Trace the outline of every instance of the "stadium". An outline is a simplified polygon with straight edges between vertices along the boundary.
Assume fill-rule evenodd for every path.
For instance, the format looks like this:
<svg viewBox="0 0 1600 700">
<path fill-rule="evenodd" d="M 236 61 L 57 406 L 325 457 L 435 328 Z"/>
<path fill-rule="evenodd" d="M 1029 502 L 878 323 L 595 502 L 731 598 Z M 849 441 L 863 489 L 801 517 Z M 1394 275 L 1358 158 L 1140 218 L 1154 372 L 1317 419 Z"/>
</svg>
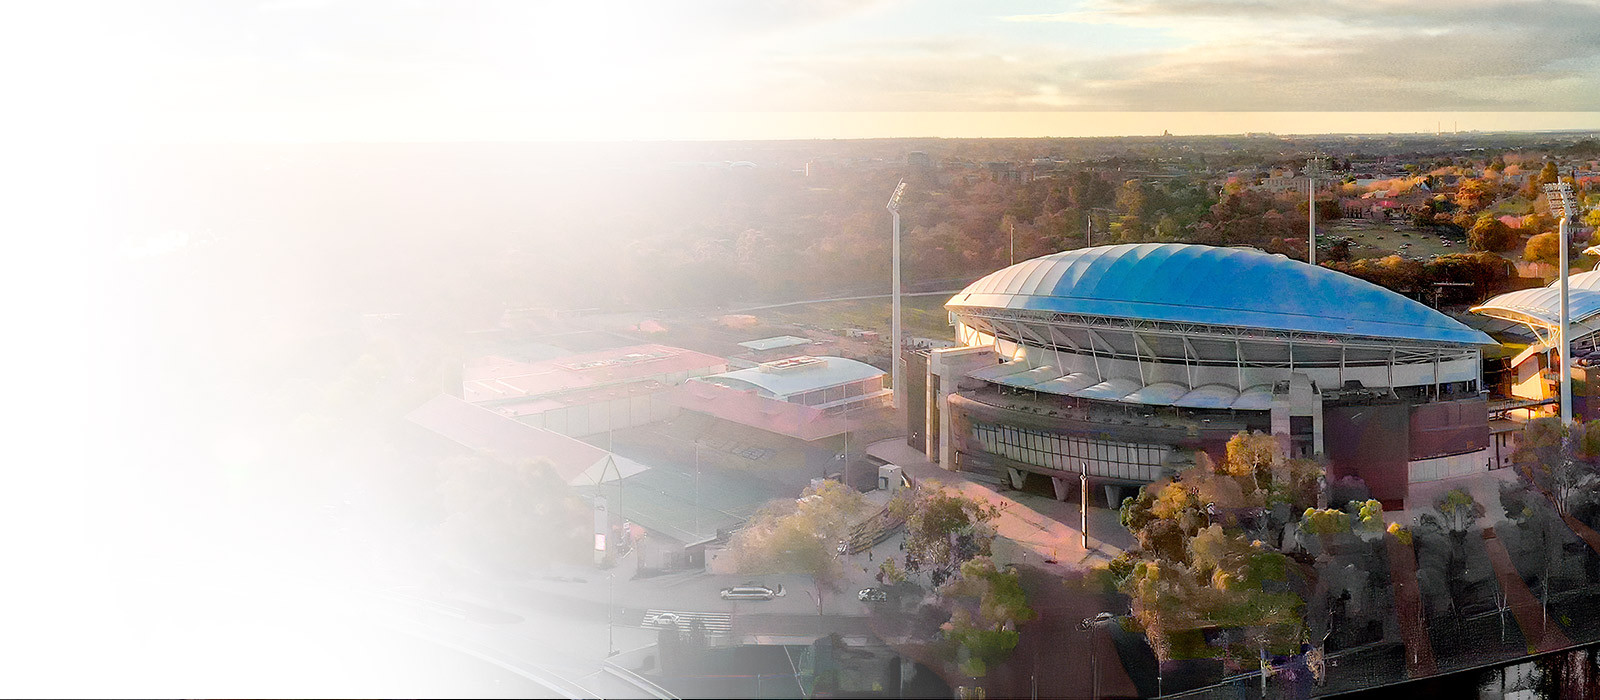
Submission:
<svg viewBox="0 0 1600 700">
<path fill-rule="evenodd" d="M 1276 435 L 1289 456 L 1327 459 L 1330 479 L 1358 476 L 1386 507 L 1403 508 L 1411 485 L 1481 472 L 1491 468 L 1487 400 L 1481 384 L 1481 347 L 1497 344 L 1490 337 L 1411 299 L 1342 273 L 1252 249 L 1176 244 L 1127 244 L 1072 250 L 1011 265 L 971 284 L 946 303 L 962 347 L 932 350 L 907 360 L 910 419 L 930 459 L 946 467 L 1009 480 L 1015 488 L 1046 488 L 1065 501 L 1084 473 L 1113 505 L 1139 485 L 1162 479 L 1194 463 L 1198 452 L 1219 454 L 1230 437 L 1244 429 Z"/>
<path fill-rule="evenodd" d="M 1543 287 L 1513 291 L 1496 296 L 1473 308 L 1474 313 L 1507 322 L 1524 333 L 1533 342 L 1506 362 L 1507 368 L 1500 393 L 1531 401 L 1549 401 L 1560 395 L 1556 377 L 1559 371 L 1560 303 L 1559 280 Z M 1591 407 L 1596 405 L 1597 382 L 1588 381 L 1590 374 L 1600 363 L 1600 269 L 1571 275 L 1568 279 L 1569 330 L 1574 383 L 1573 410 L 1575 415 L 1593 418 L 1595 414 Z"/>
</svg>

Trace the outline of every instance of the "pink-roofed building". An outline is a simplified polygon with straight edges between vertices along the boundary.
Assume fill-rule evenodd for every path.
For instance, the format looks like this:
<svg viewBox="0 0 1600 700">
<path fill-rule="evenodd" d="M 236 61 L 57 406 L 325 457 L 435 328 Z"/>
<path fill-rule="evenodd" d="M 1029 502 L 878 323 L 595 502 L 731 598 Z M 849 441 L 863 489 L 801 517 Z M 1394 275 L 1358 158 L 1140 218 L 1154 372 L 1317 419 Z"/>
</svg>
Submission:
<svg viewBox="0 0 1600 700">
<path fill-rule="evenodd" d="M 602 350 L 529 363 L 491 355 L 468 364 L 463 370 L 462 399 L 520 422 L 567 436 L 580 437 L 669 419 L 677 414 L 678 406 L 666 392 L 692 378 L 718 374 L 727 370 L 727 360 L 706 354 L 658 344 L 652 344 Z"/>
</svg>

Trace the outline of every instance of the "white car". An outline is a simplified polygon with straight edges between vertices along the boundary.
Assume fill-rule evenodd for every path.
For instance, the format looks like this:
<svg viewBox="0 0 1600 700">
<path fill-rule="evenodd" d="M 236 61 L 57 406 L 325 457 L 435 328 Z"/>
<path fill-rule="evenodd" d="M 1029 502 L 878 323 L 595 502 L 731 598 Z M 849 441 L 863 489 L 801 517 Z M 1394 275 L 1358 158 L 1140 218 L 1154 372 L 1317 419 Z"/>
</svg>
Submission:
<svg viewBox="0 0 1600 700">
<path fill-rule="evenodd" d="M 747 585 L 735 586 L 723 589 L 720 593 L 721 597 L 726 600 L 771 600 L 784 595 L 784 590 L 781 584 L 774 587 L 768 587 L 763 585 L 749 584 Z"/>
</svg>

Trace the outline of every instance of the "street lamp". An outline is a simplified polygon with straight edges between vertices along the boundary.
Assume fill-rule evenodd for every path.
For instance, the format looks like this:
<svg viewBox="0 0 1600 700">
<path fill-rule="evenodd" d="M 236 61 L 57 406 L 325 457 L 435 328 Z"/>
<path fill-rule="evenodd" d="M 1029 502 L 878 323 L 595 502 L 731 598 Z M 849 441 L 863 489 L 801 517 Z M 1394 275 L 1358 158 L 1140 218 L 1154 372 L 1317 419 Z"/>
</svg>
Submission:
<svg viewBox="0 0 1600 700">
<path fill-rule="evenodd" d="M 1091 698 L 1099 699 L 1098 686 L 1098 675 L 1097 646 L 1092 631 L 1097 628 L 1103 623 L 1108 622 L 1114 617 L 1110 612 L 1102 612 L 1091 618 L 1085 618 L 1080 622 L 1078 629 L 1083 632 L 1090 632 L 1088 639 L 1090 651 L 1092 676 Z"/>
<path fill-rule="evenodd" d="M 1572 420 L 1571 403 L 1570 350 L 1568 336 L 1569 312 L 1568 275 L 1569 271 L 1568 232 L 1569 220 L 1579 212 L 1570 184 L 1562 182 L 1546 183 L 1543 188 L 1551 211 L 1559 217 L 1558 234 L 1559 238 L 1560 288 L 1560 325 L 1559 334 L 1560 380 L 1560 420 L 1565 427 Z"/>
</svg>

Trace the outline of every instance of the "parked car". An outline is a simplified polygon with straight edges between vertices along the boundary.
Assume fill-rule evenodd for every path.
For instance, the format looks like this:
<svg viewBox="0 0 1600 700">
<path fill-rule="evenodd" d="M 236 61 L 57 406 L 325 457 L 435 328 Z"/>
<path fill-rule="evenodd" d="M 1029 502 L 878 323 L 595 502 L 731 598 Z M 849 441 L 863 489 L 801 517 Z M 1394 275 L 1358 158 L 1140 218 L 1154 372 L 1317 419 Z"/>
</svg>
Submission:
<svg viewBox="0 0 1600 700">
<path fill-rule="evenodd" d="M 864 602 L 883 602 L 888 600 L 888 592 L 879 588 L 872 587 L 863 589 L 858 592 L 858 600 Z"/>
<path fill-rule="evenodd" d="M 724 588 L 720 593 L 721 597 L 726 600 L 770 600 L 784 595 L 784 590 L 781 584 L 773 587 L 757 584 L 748 584 Z"/>
</svg>

